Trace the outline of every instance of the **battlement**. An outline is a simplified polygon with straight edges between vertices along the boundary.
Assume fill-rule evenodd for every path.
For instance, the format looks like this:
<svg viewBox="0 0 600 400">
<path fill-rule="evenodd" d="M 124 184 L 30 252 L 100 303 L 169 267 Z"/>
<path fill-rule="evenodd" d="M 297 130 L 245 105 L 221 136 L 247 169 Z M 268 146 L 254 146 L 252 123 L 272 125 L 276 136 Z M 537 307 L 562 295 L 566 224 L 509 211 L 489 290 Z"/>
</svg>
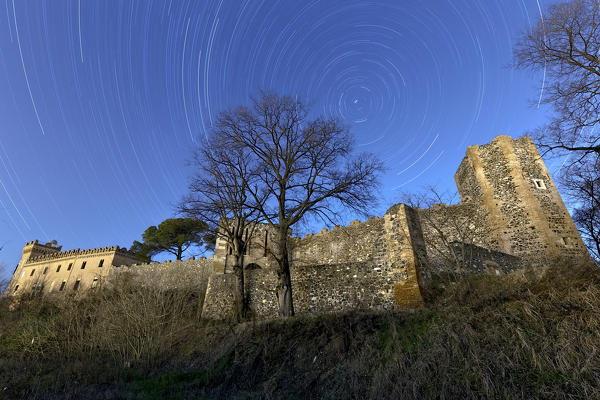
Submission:
<svg viewBox="0 0 600 400">
<path fill-rule="evenodd" d="M 30 257 L 26 262 L 27 264 L 32 263 L 53 260 L 57 260 L 63 258 L 67 258 L 76 256 L 93 255 L 110 252 L 115 252 L 121 255 L 129 257 L 135 258 L 135 255 L 124 248 L 120 248 L 119 246 L 110 246 L 106 247 L 89 249 L 80 250 L 82 249 L 75 249 L 39 255 Z"/>
<path fill-rule="evenodd" d="M 454 178 L 462 201 L 456 204 L 436 204 L 428 208 L 413 208 L 402 203 L 393 205 L 381 217 L 375 216 L 363 221 L 353 220 L 346 226 L 339 225 L 297 238 L 288 233 L 294 302 L 297 313 L 341 311 L 364 308 L 390 309 L 415 308 L 423 305 L 421 290 L 437 274 L 501 274 L 527 267 L 544 267 L 561 257 L 577 262 L 591 260 L 576 228 L 531 138 L 514 139 L 501 134 L 488 144 L 469 146 Z M 202 317 L 222 319 L 232 310 L 236 281 L 233 269 L 228 267 L 241 255 L 245 273 L 245 288 L 250 306 L 258 318 L 271 318 L 278 315 L 275 289 L 278 277 L 275 257 L 279 244 L 277 228 L 257 222 L 244 232 L 245 254 L 235 256 L 224 234 L 217 238 L 214 255 L 209 259 L 204 258 L 146 264 L 137 262 L 133 254 L 117 246 L 62 251 L 55 241 L 40 245 L 37 240 L 25 243 L 22 259 L 13 276 L 8 293 L 17 295 L 25 290 L 43 287 L 45 293 L 84 290 L 127 273 L 136 284 L 161 289 L 194 288 L 204 301 Z"/>
</svg>

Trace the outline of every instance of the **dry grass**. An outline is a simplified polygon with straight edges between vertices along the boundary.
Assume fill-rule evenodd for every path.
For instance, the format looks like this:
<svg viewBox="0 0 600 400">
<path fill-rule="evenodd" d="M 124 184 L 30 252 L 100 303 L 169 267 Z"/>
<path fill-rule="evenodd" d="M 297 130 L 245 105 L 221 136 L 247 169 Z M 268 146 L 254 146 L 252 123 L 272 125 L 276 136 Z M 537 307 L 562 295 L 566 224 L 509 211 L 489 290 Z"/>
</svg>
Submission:
<svg viewBox="0 0 600 400">
<path fill-rule="evenodd" d="M 357 398 L 446 398 L 518 398 L 600 398 L 600 276 L 597 270 L 577 267 L 550 268 L 544 275 L 527 274 L 473 277 L 456 282 L 449 281 L 437 282 L 427 309 L 411 312 L 357 312 L 236 325 L 209 324 L 198 319 L 198 300 L 191 291 L 154 292 L 124 285 L 79 301 L 41 302 L 35 299 L 24 301 L 15 312 L 7 312 L 5 302 L 0 315 L 0 388 L 0 397 L 15 398 L 132 398 L 154 399 L 171 398 Z"/>
</svg>

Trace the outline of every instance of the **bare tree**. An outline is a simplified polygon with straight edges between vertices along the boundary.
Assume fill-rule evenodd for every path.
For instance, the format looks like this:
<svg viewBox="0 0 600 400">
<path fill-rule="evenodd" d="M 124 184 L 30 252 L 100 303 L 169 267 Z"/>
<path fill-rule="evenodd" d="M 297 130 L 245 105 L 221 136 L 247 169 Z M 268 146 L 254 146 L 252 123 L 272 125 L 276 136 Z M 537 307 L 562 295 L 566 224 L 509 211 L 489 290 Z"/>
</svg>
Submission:
<svg viewBox="0 0 600 400">
<path fill-rule="evenodd" d="M 278 264 L 278 281 L 277 294 L 281 316 L 294 315 L 289 257 L 288 238 L 291 227 L 306 217 L 312 216 L 330 223 L 337 219 L 342 208 L 350 209 L 363 213 L 375 202 L 374 189 L 378 186 L 377 177 L 382 168 L 382 163 L 367 153 L 352 157 L 353 139 L 346 128 L 336 119 L 317 118 L 310 121 L 307 107 L 299 100 L 264 92 L 258 98 L 252 99 L 252 107 L 240 107 L 232 111 L 223 112 L 217 119 L 215 135 L 234 148 L 240 147 L 247 151 L 252 163 L 253 181 L 248 188 L 254 201 L 250 206 L 255 208 L 259 215 L 279 233 L 273 256 Z"/>
<path fill-rule="evenodd" d="M 566 188 L 569 195 L 573 200 L 575 207 L 573 211 L 573 219 L 581 234 L 583 239 L 596 263 L 600 264 L 600 157 L 595 157 L 570 165 L 563 173 L 561 177 L 562 185 Z"/>
<path fill-rule="evenodd" d="M 550 123 L 538 129 L 535 135 L 540 146 L 547 151 L 558 149 L 577 152 L 577 157 L 583 157 L 591 153 L 600 154 L 600 135 L 598 129 L 600 117 L 600 0 L 574 0 L 569 2 L 561 3 L 550 6 L 544 18 L 539 20 L 536 26 L 522 37 L 515 49 L 515 60 L 518 67 L 544 71 L 547 85 L 544 89 L 543 102 L 554 106 L 555 114 Z"/>
<path fill-rule="evenodd" d="M 189 187 L 190 192 L 181 202 L 178 208 L 181 213 L 205 221 L 216 236 L 225 240 L 232 250 L 234 261 L 233 269 L 236 276 L 236 289 L 235 293 L 236 315 L 238 321 L 245 318 L 248 310 L 248 303 L 245 291 L 243 259 L 249 239 L 260 218 L 258 211 L 265 198 L 260 195 L 253 197 L 250 192 L 250 186 L 256 179 L 257 173 L 251 169 L 254 165 L 248 149 L 235 143 L 225 142 L 225 138 L 217 132 L 209 137 L 208 141 L 195 154 L 193 164 L 197 169 Z"/>
<path fill-rule="evenodd" d="M 424 238 L 428 246 L 428 259 L 438 267 L 449 272 L 462 272 L 471 270 L 474 260 L 475 245 L 489 248 L 494 246 L 486 240 L 489 236 L 489 225 L 485 220 L 485 215 L 478 211 L 476 204 L 467 201 L 459 204 L 451 204 L 456 202 L 456 196 L 448 193 L 441 192 L 434 187 L 429 186 L 419 193 L 413 194 L 403 194 L 402 201 L 406 204 L 417 209 L 422 226 Z"/>
</svg>

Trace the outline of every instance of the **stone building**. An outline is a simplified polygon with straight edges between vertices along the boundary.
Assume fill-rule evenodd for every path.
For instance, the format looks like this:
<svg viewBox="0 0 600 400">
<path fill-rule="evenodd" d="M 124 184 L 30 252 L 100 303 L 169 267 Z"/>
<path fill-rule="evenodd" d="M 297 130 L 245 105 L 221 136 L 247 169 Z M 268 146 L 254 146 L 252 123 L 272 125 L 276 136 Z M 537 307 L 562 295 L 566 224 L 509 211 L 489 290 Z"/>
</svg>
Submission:
<svg viewBox="0 0 600 400">
<path fill-rule="evenodd" d="M 423 305 L 422 289 L 434 274 L 453 273 L 500 274 L 523 268 L 543 268 L 565 258 L 572 262 L 591 263 L 591 258 L 531 138 L 513 139 L 507 136 L 498 136 L 489 144 L 469 147 L 455 175 L 461 202 L 453 205 L 438 204 L 429 208 L 417 208 L 402 204 L 393 205 L 382 217 L 373 217 L 364 222 L 354 221 L 347 226 L 339 226 L 300 238 L 289 236 L 294 307 L 298 314 L 330 312 L 358 309 L 416 308 Z M 47 292 L 92 287 L 107 275 L 109 280 L 123 272 L 131 272 L 140 284 L 159 287 L 197 286 L 203 300 L 203 318 L 226 319 L 233 309 L 235 278 L 232 272 L 231 249 L 226 241 L 218 238 L 214 255 L 209 259 L 147 265 L 131 265 L 136 261 L 125 251 L 115 248 L 62 252 L 52 244 L 42 245 L 32 242 L 27 244 L 8 291 L 11 295 L 25 289 Z M 271 254 L 277 233 L 266 225 L 258 224 L 248 238 L 249 246 L 244 258 L 245 283 L 250 307 L 256 318 L 272 318 L 278 315 L 276 296 L 277 264 Z M 124 265 L 109 271 L 100 266 L 102 258 L 107 266 Z"/>
<path fill-rule="evenodd" d="M 121 249 L 117 246 L 83 250 L 78 249 L 65 251 L 61 251 L 62 247 L 57 245 L 55 240 L 43 245 L 36 240 L 27 243 L 23 249 L 22 257 L 5 292 L 9 295 L 18 295 L 22 293 L 31 292 L 41 294 L 82 291 L 99 286 L 108 275 L 111 268 L 116 265 L 128 265 L 136 263 L 136 258 L 125 249 Z"/>
</svg>

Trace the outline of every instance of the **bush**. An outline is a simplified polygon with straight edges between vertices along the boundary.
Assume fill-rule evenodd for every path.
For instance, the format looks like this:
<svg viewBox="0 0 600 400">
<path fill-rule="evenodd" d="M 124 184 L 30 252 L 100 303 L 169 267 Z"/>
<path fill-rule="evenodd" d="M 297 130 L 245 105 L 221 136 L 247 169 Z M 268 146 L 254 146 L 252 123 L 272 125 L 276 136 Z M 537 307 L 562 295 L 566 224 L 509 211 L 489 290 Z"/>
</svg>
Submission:
<svg viewBox="0 0 600 400">
<path fill-rule="evenodd" d="M 0 395 L 11 398 L 337 398 L 600 398 L 600 276 L 597 269 L 565 266 L 551 268 L 541 274 L 530 272 L 501 276 L 482 276 L 440 281 L 428 308 L 409 312 L 358 312 L 298 317 L 282 320 L 234 325 L 204 322 L 199 319 L 199 303 L 194 290 L 157 291 L 132 286 L 125 281 L 110 290 L 93 293 L 82 299 L 25 299 L 11 312 L 6 298 L 0 302 L 0 374 L 5 388 Z"/>
</svg>

